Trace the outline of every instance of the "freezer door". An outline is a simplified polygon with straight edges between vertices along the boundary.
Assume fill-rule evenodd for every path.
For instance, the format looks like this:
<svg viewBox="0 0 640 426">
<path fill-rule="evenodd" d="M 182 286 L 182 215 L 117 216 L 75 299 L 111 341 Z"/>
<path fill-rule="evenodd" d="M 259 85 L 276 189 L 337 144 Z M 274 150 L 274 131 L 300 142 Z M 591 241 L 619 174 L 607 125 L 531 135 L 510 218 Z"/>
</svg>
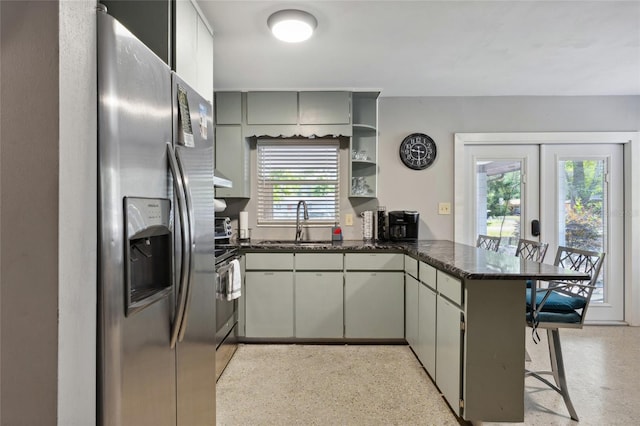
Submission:
<svg viewBox="0 0 640 426">
<path fill-rule="evenodd" d="M 191 236 L 191 268 L 185 309 L 177 345 L 177 422 L 179 426 L 196 425 L 215 425 L 215 334 L 216 328 L 214 236 L 215 227 L 214 210 L 213 164 L 214 154 L 213 150 L 211 105 L 183 82 L 174 74 L 173 94 L 174 108 L 174 137 L 176 158 L 184 183 Z M 187 96 L 193 141 L 184 143 L 184 131 L 181 123 L 179 98 Z"/>
<path fill-rule="evenodd" d="M 170 350 L 170 326 L 173 309 L 173 292 L 169 291 L 149 305 L 126 316 L 125 265 L 132 259 L 125 259 L 125 197 L 169 199 L 168 187 L 166 143 L 172 139 L 171 79 L 169 68 L 124 27 L 104 12 L 98 12 L 98 67 L 99 189 L 99 285 L 98 392 L 98 424 L 118 426 L 135 425 L 175 425 L 176 407 L 175 351 Z"/>
</svg>

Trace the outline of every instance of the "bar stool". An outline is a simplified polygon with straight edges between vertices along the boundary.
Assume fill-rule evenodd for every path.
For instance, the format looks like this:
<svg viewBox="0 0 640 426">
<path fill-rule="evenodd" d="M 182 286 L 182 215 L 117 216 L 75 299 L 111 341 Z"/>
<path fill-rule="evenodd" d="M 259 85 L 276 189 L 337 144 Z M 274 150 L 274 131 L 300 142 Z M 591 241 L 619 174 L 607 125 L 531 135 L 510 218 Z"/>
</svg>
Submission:
<svg viewBox="0 0 640 426">
<path fill-rule="evenodd" d="M 533 371 L 525 370 L 525 376 L 533 376 L 560 394 L 563 398 L 569 412 L 571 419 L 578 421 L 578 416 L 569 396 L 562 354 L 559 331 L 560 328 L 582 328 L 587 310 L 606 254 L 560 246 L 557 251 L 554 265 L 563 268 L 590 274 L 590 280 L 586 282 L 569 280 L 559 281 L 549 281 L 547 288 L 540 288 L 536 286 L 526 289 L 526 320 L 527 326 L 531 327 L 535 339 L 537 335 L 537 329 L 542 328 L 547 330 L 549 353 L 551 364 L 551 371 Z M 554 384 L 541 375 L 552 375 L 554 379 Z"/>
<path fill-rule="evenodd" d="M 500 237 L 496 237 L 479 234 L 476 243 L 476 247 L 481 248 L 488 250 L 497 252 L 500 244 Z"/>
</svg>

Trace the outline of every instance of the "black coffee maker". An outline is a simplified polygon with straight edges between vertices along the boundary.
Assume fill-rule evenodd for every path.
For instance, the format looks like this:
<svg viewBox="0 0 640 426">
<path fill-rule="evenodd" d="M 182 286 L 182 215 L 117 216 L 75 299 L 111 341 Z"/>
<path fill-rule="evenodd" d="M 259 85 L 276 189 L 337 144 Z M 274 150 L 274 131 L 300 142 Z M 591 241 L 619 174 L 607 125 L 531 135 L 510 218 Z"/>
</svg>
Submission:
<svg viewBox="0 0 640 426">
<path fill-rule="evenodd" d="M 419 213 L 415 211 L 390 211 L 388 216 L 389 224 L 389 239 L 393 241 L 414 241 L 418 239 Z"/>
</svg>

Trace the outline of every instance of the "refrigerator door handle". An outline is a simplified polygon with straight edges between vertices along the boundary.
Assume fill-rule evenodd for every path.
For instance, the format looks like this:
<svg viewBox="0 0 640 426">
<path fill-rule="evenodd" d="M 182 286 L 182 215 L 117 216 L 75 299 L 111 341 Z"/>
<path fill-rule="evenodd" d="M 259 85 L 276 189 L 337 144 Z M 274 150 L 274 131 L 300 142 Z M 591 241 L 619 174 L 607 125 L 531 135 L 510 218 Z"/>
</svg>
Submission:
<svg viewBox="0 0 640 426">
<path fill-rule="evenodd" d="M 181 238 L 181 268 L 178 292 L 178 304 L 172 324 L 170 347 L 173 349 L 176 344 L 183 319 L 187 300 L 188 281 L 190 274 L 190 260 L 191 248 L 190 240 L 191 234 L 186 207 L 186 199 L 184 183 L 180 175 L 174 150 L 171 143 L 167 143 L 167 153 L 177 200 L 177 210 L 180 216 Z"/>
<path fill-rule="evenodd" d="M 186 203 L 185 202 L 186 212 L 189 222 L 188 230 L 189 234 L 189 242 L 188 247 L 189 251 L 188 274 L 185 302 L 185 306 L 183 312 L 183 317 L 180 323 L 180 327 L 178 337 L 178 341 L 182 341 L 187 328 L 189 310 L 191 297 L 192 276 L 194 268 L 194 257 L 193 253 L 195 241 L 194 237 L 195 233 L 194 227 L 195 219 L 193 213 L 192 202 L 190 192 L 188 189 L 189 183 L 180 156 L 180 152 L 177 148 L 175 151 L 175 155 L 182 179 Z"/>
</svg>

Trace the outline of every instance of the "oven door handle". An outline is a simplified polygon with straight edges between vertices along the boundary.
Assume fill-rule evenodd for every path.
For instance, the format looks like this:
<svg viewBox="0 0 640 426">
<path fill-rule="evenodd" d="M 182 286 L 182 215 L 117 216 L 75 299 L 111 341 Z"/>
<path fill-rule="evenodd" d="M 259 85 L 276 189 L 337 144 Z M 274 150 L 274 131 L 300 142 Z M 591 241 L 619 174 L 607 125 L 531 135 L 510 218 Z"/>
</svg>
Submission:
<svg viewBox="0 0 640 426">
<path fill-rule="evenodd" d="M 189 284 L 190 254 L 190 236 L 191 238 L 189 219 L 186 207 L 186 199 L 184 183 L 179 171 L 175 154 L 171 143 L 167 143 L 167 151 L 170 169 L 176 194 L 177 204 L 177 211 L 180 217 L 181 241 L 181 267 L 178 285 L 178 302 L 172 323 L 170 346 L 172 349 L 175 347 L 184 317 L 184 312 L 186 308 L 188 284 Z"/>
</svg>

